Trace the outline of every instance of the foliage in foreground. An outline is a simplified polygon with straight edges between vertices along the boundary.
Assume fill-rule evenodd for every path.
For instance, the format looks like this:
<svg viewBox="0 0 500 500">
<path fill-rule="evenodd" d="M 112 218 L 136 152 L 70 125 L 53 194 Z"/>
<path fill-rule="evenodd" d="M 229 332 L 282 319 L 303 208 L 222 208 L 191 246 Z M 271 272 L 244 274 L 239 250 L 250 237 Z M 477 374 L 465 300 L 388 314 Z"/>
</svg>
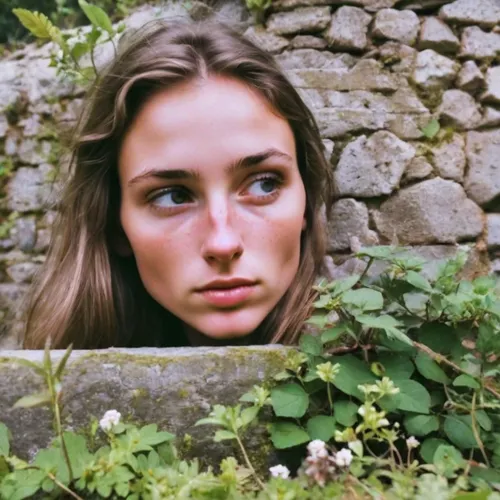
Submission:
<svg viewBox="0 0 500 500">
<path fill-rule="evenodd" d="M 466 255 L 447 262 L 431 281 L 422 272 L 423 262 L 390 247 L 373 247 L 362 250 L 357 257 L 368 260 L 365 273 L 332 283 L 318 284 L 317 312 L 309 321 L 321 330 L 319 335 L 303 335 L 299 349 L 290 351 L 284 371 L 261 387 L 255 387 L 234 407 L 215 405 L 207 418 L 197 424 L 216 426 L 214 441 L 236 440 L 242 466 L 232 456 L 221 463 L 219 472 L 200 470 L 197 461 L 183 461 L 177 456 L 171 433 L 158 431 L 154 423 L 141 428 L 120 422 L 120 414 L 112 409 L 93 424 L 89 439 L 62 429 L 60 415 L 61 379 L 70 350 L 55 368 L 47 348 L 43 366 L 22 360 L 45 379 L 47 391 L 22 398 L 16 405 L 24 408 L 46 403 L 52 406 L 57 437 L 48 449 L 40 451 L 30 464 L 9 454 L 8 430 L 0 423 L 0 498 L 20 500 L 41 491 L 46 498 L 209 499 L 280 499 L 285 500 L 339 498 L 500 500 L 500 403 L 499 399 L 500 301 L 496 280 L 487 276 L 468 281 L 458 279 Z M 275 449 L 294 448 L 304 454 L 301 468 L 291 472 L 285 464 L 272 467 L 268 478 L 258 475 L 244 446 L 244 434 L 257 420 L 261 408 L 271 406 L 274 417 L 268 428 Z M 380 277 L 373 278 L 368 271 L 374 263 L 386 266 Z M 94 438 L 98 432 L 104 435 L 107 443 L 96 450 Z"/>
</svg>

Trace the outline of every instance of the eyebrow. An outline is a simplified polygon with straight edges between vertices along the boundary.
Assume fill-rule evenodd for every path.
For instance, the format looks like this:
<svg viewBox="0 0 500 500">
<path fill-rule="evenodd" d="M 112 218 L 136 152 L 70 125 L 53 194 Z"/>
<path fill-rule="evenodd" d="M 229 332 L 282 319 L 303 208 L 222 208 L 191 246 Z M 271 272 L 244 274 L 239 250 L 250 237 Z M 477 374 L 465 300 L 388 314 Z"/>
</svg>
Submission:
<svg viewBox="0 0 500 500">
<path fill-rule="evenodd" d="M 258 165 L 271 158 L 277 158 L 284 159 L 289 162 L 293 161 L 291 156 L 275 148 L 270 148 L 263 151 L 247 156 L 243 157 L 229 165 L 225 170 L 227 174 L 231 174 L 241 169 L 249 168 Z M 188 179 L 199 179 L 200 175 L 199 171 L 194 169 L 178 169 L 152 168 L 131 179 L 128 183 L 129 186 L 137 183 L 143 180 L 150 178 L 173 180 Z"/>
</svg>

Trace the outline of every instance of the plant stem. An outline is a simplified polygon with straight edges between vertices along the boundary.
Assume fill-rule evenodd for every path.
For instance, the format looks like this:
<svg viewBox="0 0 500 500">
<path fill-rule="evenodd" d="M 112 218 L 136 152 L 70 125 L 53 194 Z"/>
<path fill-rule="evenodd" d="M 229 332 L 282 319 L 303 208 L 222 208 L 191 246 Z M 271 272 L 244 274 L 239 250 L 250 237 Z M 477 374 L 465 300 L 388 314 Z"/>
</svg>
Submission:
<svg viewBox="0 0 500 500">
<path fill-rule="evenodd" d="M 477 427 L 476 412 L 476 397 L 477 393 L 475 391 L 472 400 L 471 416 L 472 424 L 472 430 L 477 443 L 480 449 L 486 464 L 489 468 L 490 465 L 485 451 L 483 442 L 482 441 Z"/>
<path fill-rule="evenodd" d="M 361 282 L 368 272 L 374 261 L 374 259 L 375 258 L 371 257 L 368 262 L 367 265 L 362 273 L 360 277 L 359 282 Z"/>
<path fill-rule="evenodd" d="M 328 399 L 330 407 L 330 412 L 333 412 L 333 400 L 331 392 L 331 384 L 329 383 L 327 383 L 327 391 Z"/>
<path fill-rule="evenodd" d="M 251 471 L 262 490 L 265 490 L 266 488 L 264 484 L 259 477 L 254 468 L 246 452 L 246 450 L 236 430 L 233 430 L 234 434 L 236 435 L 236 439 L 239 445 L 241 450 L 247 466 Z"/>
<path fill-rule="evenodd" d="M 46 472 L 46 473 L 51 480 L 59 487 L 72 497 L 76 499 L 77 500 L 84 500 L 84 499 L 74 492 L 68 488 L 58 480 L 57 479 L 52 473 L 48 472 Z"/>
<path fill-rule="evenodd" d="M 452 368 L 456 371 L 463 374 L 470 375 L 467 371 L 461 368 L 457 365 L 442 355 L 435 352 L 431 349 L 425 345 L 417 342 L 413 341 L 413 345 L 418 349 L 423 352 L 429 355 L 433 360 L 438 362 L 442 362 Z M 484 386 L 486 390 L 487 390 L 497 398 L 500 399 L 500 392 L 494 388 L 490 386 L 485 384 Z"/>
</svg>

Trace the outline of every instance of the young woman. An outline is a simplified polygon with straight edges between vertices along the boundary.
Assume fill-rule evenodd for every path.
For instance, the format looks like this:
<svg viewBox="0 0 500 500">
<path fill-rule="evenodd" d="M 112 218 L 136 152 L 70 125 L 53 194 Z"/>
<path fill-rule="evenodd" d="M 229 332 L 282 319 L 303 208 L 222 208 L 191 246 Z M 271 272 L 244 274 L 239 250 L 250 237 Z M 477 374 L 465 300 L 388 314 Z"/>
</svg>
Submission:
<svg viewBox="0 0 500 500">
<path fill-rule="evenodd" d="M 330 205 L 331 179 L 314 117 L 274 62 L 272 57 L 226 27 L 210 23 L 170 26 L 157 22 L 139 31 L 105 72 L 91 92 L 74 142 L 72 174 L 64 194 L 46 263 L 34 286 L 26 321 L 25 348 L 42 348 L 49 336 L 52 347 L 101 348 L 112 346 L 154 346 L 295 343 L 312 306 L 314 280 L 320 271 L 324 254 L 324 207 Z"/>
</svg>

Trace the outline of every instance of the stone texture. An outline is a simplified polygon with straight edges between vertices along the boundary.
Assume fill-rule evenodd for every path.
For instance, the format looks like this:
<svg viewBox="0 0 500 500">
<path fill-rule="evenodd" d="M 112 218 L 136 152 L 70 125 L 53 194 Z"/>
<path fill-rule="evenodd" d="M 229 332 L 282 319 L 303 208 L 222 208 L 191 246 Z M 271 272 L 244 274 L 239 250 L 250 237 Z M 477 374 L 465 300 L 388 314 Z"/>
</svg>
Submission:
<svg viewBox="0 0 500 500">
<path fill-rule="evenodd" d="M 416 84 L 425 89 L 432 89 L 447 88 L 451 82 L 455 79 L 460 66 L 453 60 L 439 54 L 431 49 L 427 49 L 417 54 L 413 75 L 413 79 Z"/>
<path fill-rule="evenodd" d="M 362 50 L 366 48 L 368 43 L 367 34 L 368 26 L 371 21 L 371 16 L 361 9 L 356 7 L 344 6 L 338 9 L 332 17 L 329 29 L 325 32 L 325 37 L 331 47 L 335 49 Z"/>
<path fill-rule="evenodd" d="M 273 0 L 273 10 L 289 10 L 298 7 L 318 5 L 327 5 L 340 6 L 346 3 L 345 0 Z M 350 0 L 348 4 L 364 8 L 368 11 L 373 12 L 381 9 L 393 7 L 399 0 Z"/>
<path fill-rule="evenodd" d="M 52 146 L 50 142 L 46 141 L 38 141 L 35 139 L 26 139 L 21 142 L 17 153 L 22 163 L 36 165 L 46 162 L 49 158 Z"/>
<path fill-rule="evenodd" d="M 500 66 L 496 66 L 488 69 L 486 73 L 486 89 L 484 93 L 481 97 L 481 101 L 489 103 L 500 104 Z"/>
<path fill-rule="evenodd" d="M 46 175 L 42 169 L 36 168 L 23 167 L 16 170 L 14 175 L 8 186 L 8 206 L 9 210 L 22 212 L 42 210 L 47 208 L 47 204 L 53 199 L 52 186 L 46 180 Z"/>
<path fill-rule="evenodd" d="M 353 237 L 358 239 L 361 244 L 366 245 L 373 245 L 378 243 L 378 238 L 376 233 L 369 229 L 369 215 L 368 210 L 365 204 L 350 198 L 338 200 L 333 206 L 330 215 L 330 219 L 327 232 L 328 236 L 328 251 L 343 251 L 351 249 L 351 242 Z"/>
<path fill-rule="evenodd" d="M 413 45 L 417 38 L 420 25 L 418 17 L 413 11 L 409 10 L 381 9 L 375 16 L 372 32 L 375 37 L 398 41 L 409 45 Z"/>
<path fill-rule="evenodd" d="M 406 80 L 399 75 L 396 75 L 384 70 L 381 63 L 371 59 L 361 60 L 351 70 L 339 69 L 322 69 L 318 70 L 312 69 L 286 71 L 290 81 L 295 87 L 303 88 L 326 89 L 342 91 L 364 90 L 383 91 L 395 91 L 399 88 L 407 85 Z"/>
<path fill-rule="evenodd" d="M 429 176 L 433 171 L 432 165 L 428 162 L 426 158 L 422 156 L 417 156 L 410 162 L 405 171 L 403 181 L 408 182 L 425 178 Z"/>
<path fill-rule="evenodd" d="M 322 51 L 311 49 L 297 49 L 299 50 L 285 51 L 275 56 L 275 59 L 284 70 L 301 69 L 335 69 L 348 70 L 356 65 L 357 58 L 349 54 L 337 54 L 326 51 Z"/>
<path fill-rule="evenodd" d="M 0 311 L 5 310 L 13 312 L 20 310 L 20 306 L 27 290 L 27 286 L 18 284 L 10 283 L 0 283 Z M 3 415 L 1 411 L 0 415 Z"/>
<path fill-rule="evenodd" d="M 413 71 L 416 57 L 418 52 L 413 48 L 398 42 L 390 42 L 383 43 L 379 48 L 380 57 L 385 66 L 389 66 L 392 72 L 400 74 L 404 76 L 409 77 Z"/>
<path fill-rule="evenodd" d="M 487 242 L 488 248 L 492 249 L 496 249 L 500 248 L 500 214 L 497 213 L 493 214 L 489 214 L 486 216 L 487 232 Z"/>
<path fill-rule="evenodd" d="M 436 178 L 422 182 L 401 190 L 394 196 L 382 204 L 379 211 L 374 212 L 374 217 L 377 228 L 382 235 L 390 241 L 396 238 L 399 244 L 413 244 L 454 243 L 475 238 L 481 233 L 483 228 L 482 211 L 474 202 L 468 199 L 462 187 L 453 181 Z"/>
<path fill-rule="evenodd" d="M 500 110 L 492 107 L 486 106 L 484 109 L 483 117 L 481 122 L 478 128 L 486 128 L 491 127 L 500 126 Z"/>
<path fill-rule="evenodd" d="M 477 59 L 477 60 L 492 59 L 500 55 L 500 33 L 489 33 L 476 26 L 464 28 L 462 33 L 461 42 L 462 46 L 460 54 L 463 57 L 467 57 Z"/>
<path fill-rule="evenodd" d="M 419 41 L 418 45 L 420 50 L 431 49 L 441 53 L 456 53 L 460 47 L 460 42 L 449 26 L 439 19 L 435 17 L 426 17 L 421 25 Z"/>
<path fill-rule="evenodd" d="M 443 20 L 466 24 L 477 24 L 489 27 L 493 27 L 500 24 L 500 5 L 497 0 L 457 0 L 452 3 L 445 5 L 440 10 L 439 15 Z"/>
<path fill-rule="evenodd" d="M 437 172 L 439 176 L 448 179 L 454 180 L 460 183 L 463 182 L 466 161 L 464 147 L 465 149 L 465 142 L 463 138 L 460 134 L 454 134 L 450 142 L 444 142 L 440 145 L 432 149 L 432 160 Z"/>
<path fill-rule="evenodd" d="M 485 83 L 485 79 L 483 74 L 474 61 L 466 61 L 458 74 L 456 83 L 459 88 L 465 91 L 473 92 L 483 87 Z"/>
<path fill-rule="evenodd" d="M 460 130 L 468 130 L 476 128 L 482 120 L 482 116 L 480 112 L 479 107 L 471 95 L 460 90 L 454 89 L 446 91 L 443 95 L 442 102 L 438 110 L 440 114 L 441 119 L 444 124 L 450 124 Z"/>
<path fill-rule="evenodd" d="M 310 35 L 297 35 L 291 40 L 289 47 L 293 49 L 323 49 L 327 47 L 327 42 L 322 38 L 316 36 Z"/>
<path fill-rule="evenodd" d="M 6 117 L 4 114 L 0 113 L 0 138 L 4 138 L 7 134 L 8 128 L 9 130 L 9 125 Z"/>
<path fill-rule="evenodd" d="M 272 54 L 279 53 L 289 45 L 289 40 L 283 37 L 268 32 L 261 26 L 251 26 L 245 31 L 244 36 L 250 40 L 256 45 L 262 49 Z"/>
<path fill-rule="evenodd" d="M 35 275 L 39 270 L 41 265 L 37 263 L 33 262 L 24 262 L 20 263 L 17 263 L 7 267 L 7 274 L 14 282 L 19 283 L 30 283 Z"/>
<path fill-rule="evenodd" d="M 336 191 L 339 196 L 373 197 L 390 194 L 398 187 L 402 176 L 407 166 L 415 155 L 415 149 L 410 145 L 402 141 L 390 132 L 380 131 L 367 138 L 364 134 L 350 143 L 345 147 L 340 157 L 334 176 Z"/>
<path fill-rule="evenodd" d="M 492 130 L 494 131 L 474 132 L 468 132 L 466 139 L 466 155 L 468 163 L 468 170 L 465 181 L 465 188 L 469 197 L 481 205 L 485 205 L 492 201 L 500 195 L 500 130 Z"/>
<path fill-rule="evenodd" d="M 10 233 L 15 245 L 24 252 L 31 252 L 35 246 L 36 238 L 36 219 L 32 216 L 27 217 L 21 217 L 17 218 Z"/>
<path fill-rule="evenodd" d="M 135 423 L 157 423 L 160 429 L 175 433 L 181 443 L 185 433 L 191 434 L 193 446 L 187 455 L 199 457 L 203 465 L 217 465 L 224 456 L 233 454 L 231 443 L 213 443 L 215 428 L 207 426 L 194 426 L 196 421 L 207 416 L 213 404 L 236 405 L 240 396 L 256 385 L 260 385 L 282 369 L 288 348 L 281 346 L 163 349 L 114 349 L 94 351 L 75 351 L 70 357 L 63 381 L 62 412 L 63 426 L 76 430 L 87 429 L 92 417 L 100 418 L 111 407 L 126 415 L 132 416 Z M 43 351 L 3 351 L 0 363 L 0 416 L 12 433 L 13 453 L 28 460 L 54 437 L 51 414 L 46 408 L 22 409 L 12 407 L 19 398 L 40 389 L 40 378 L 31 369 L 14 362 L 18 357 L 41 363 Z M 251 457 L 256 453 L 264 459 L 261 473 L 278 460 L 269 453 L 268 433 L 265 428 L 266 418 L 243 438 Z M 54 364 L 62 357 L 64 351 L 51 351 Z"/>
<path fill-rule="evenodd" d="M 306 7 L 302 8 L 298 8 L 293 11 L 276 13 L 270 15 L 266 23 L 267 30 L 272 33 L 277 35 L 294 34 L 299 33 L 320 31 L 326 28 L 330 20 L 330 11 L 329 7 Z"/>
</svg>

